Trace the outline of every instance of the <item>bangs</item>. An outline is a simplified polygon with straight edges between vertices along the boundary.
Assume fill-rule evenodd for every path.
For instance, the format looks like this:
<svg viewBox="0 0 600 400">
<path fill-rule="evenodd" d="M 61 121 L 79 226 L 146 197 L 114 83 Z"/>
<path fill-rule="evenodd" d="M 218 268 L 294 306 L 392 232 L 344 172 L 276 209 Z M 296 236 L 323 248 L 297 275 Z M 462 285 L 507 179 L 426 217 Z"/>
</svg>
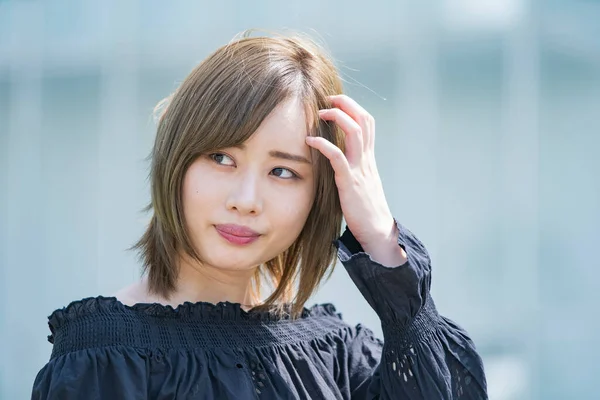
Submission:
<svg viewBox="0 0 600 400">
<path fill-rule="evenodd" d="M 274 46 L 267 47 L 256 41 L 248 42 L 242 40 L 228 45 L 226 49 L 212 55 L 199 66 L 194 74 L 198 78 L 187 94 L 181 97 L 189 102 L 181 107 L 188 110 L 188 123 L 196 134 L 197 148 L 206 151 L 240 145 L 249 139 L 268 115 L 279 105 L 289 98 L 297 96 L 304 102 L 303 95 L 306 91 L 303 82 L 303 73 L 293 61 Z M 316 104 L 312 104 L 309 108 L 312 121 L 318 117 Z"/>
</svg>

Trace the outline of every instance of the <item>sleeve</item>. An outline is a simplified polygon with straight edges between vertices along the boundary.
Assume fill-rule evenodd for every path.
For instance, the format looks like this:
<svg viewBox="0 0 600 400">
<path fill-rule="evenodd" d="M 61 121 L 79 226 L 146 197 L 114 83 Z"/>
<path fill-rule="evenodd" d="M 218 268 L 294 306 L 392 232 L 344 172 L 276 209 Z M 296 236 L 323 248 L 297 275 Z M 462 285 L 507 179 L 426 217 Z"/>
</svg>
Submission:
<svg viewBox="0 0 600 400">
<path fill-rule="evenodd" d="M 32 392 L 32 400 L 64 400 L 87 399 L 136 400 L 147 399 L 147 379 L 143 361 L 138 357 L 133 357 L 114 348 L 89 349 L 72 352 L 53 358 L 40 370 L 35 379 Z"/>
<path fill-rule="evenodd" d="M 362 294 L 381 319 L 384 341 L 374 338 L 372 332 L 358 324 L 347 342 L 347 364 L 351 399 L 487 399 L 486 381 L 482 361 L 467 333 L 452 321 L 439 315 L 430 294 L 431 271 L 430 258 L 423 244 L 405 227 L 397 223 L 399 234 L 398 243 L 407 253 L 407 263 L 390 269 L 374 261 L 364 251 L 348 228 L 336 243 L 340 260 Z"/>
</svg>

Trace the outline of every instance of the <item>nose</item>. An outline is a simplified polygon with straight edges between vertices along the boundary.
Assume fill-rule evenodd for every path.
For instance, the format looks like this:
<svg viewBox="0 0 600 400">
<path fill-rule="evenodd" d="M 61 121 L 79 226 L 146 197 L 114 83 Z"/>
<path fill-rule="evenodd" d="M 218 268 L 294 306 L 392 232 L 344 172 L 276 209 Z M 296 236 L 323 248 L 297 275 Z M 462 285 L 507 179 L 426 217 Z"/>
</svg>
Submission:
<svg viewBox="0 0 600 400">
<path fill-rule="evenodd" d="M 234 184 L 227 199 L 227 203 L 226 206 L 228 210 L 234 210 L 242 214 L 260 214 L 262 211 L 262 201 L 261 192 L 259 188 L 259 180 L 256 174 L 249 172 L 244 174 L 240 174 L 239 178 Z"/>
</svg>

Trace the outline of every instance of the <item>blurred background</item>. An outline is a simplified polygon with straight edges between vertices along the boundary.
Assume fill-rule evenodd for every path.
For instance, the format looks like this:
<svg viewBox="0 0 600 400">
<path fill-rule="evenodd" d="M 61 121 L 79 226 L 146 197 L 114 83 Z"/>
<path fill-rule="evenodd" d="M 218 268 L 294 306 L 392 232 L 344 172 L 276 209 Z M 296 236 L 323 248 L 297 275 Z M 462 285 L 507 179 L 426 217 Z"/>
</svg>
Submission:
<svg viewBox="0 0 600 400">
<path fill-rule="evenodd" d="M 434 260 L 433 293 L 440 311 L 468 329 L 485 361 L 491 399 L 598 399 L 597 395 L 600 325 L 598 318 L 600 265 L 597 254 L 600 227 L 600 0 L 535 0 L 241 1 L 10 1 L 0 1 L 0 399 L 27 399 L 37 371 L 47 362 L 51 349 L 46 318 L 53 310 L 82 297 L 111 294 L 139 277 L 139 265 L 128 247 L 141 235 L 147 216 L 140 211 L 148 200 L 147 161 L 155 131 L 151 113 L 155 104 L 171 93 L 197 62 L 245 28 L 290 29 L 306 33 L 327 44 L 345 78 L 347 92 L 374 114 L 378 124 L 377 158 L 393 214 L 425 242 Z M 313 301 L 334 303 L 350 323 L 364 322 L 381 336 L 379 321 L 341 267 Z"/>
</svg>

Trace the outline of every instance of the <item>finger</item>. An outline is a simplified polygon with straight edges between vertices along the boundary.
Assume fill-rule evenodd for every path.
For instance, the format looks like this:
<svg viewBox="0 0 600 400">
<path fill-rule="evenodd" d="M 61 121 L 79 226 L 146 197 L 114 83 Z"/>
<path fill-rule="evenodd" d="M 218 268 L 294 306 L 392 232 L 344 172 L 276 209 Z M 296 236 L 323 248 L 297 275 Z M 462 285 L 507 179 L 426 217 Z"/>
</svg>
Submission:
<svg viewBox="0 0 600 400">
<path fill-rule="evenodd" d="M 363 134 L 363 143 L 365 149 L 374 150 L 375 130 L 375 120 L 361 105 L 347 95 L 335 95 L 328 97 L 332 105 L 342 110 L 358 123 L 362 130 Z"/>
<path fill-rule="evenodd" d="M 337 108 L 320 110 L 319 113 L 320 118 L 327 121 L 334 121 L 342 130 L 345 134 L 346 140 L 346 155 L 350 164 L 354 165 L 360 161 L 364 150 L 363 143 L 363 133 L 359 124 L 346 113 Z"/>
<path fill-rule="evenodd" d="M 307 136 L 306 141 L 307 145 L 317 150 L 329 160 L 335 173 L 336 177 L 343 179 L 347 178 L 351 174 L 349 162 L 341 149 L 326 139 L 321 137 Z"/>
</svg>

